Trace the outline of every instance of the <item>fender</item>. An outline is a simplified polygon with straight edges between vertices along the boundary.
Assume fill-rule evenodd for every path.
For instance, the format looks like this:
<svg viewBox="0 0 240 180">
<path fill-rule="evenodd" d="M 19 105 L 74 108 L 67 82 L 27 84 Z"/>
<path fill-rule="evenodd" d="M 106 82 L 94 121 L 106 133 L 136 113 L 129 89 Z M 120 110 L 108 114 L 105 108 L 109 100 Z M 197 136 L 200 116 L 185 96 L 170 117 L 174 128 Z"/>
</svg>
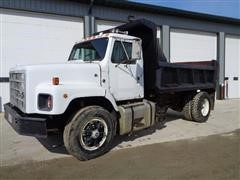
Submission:
<svg viewBox="0 0 240 180">
<path fill-rule="evenodd" d="M 90 83 L 67 84 L 59 85 L 55 86 L 50 84 L 41 83 L 43 84 L 38 85 L 36 89 L 35 94 L 34 112 L 40 114 L 46 114 L 46 111 L 40 111 L 38 108 L 38 95 L 41 94 L 49 94 L 52 96 L 53 100 L 53 108 L 51 111 L 47 111 L 47 114 L 54 115 L 58 115 L 64 113 L 67 108 L 71 102 L 73 100 L 77 98 L 88 97 L 94 97 L 98 96 L 99 97 L 103 97 L 109 100 L 113 107 L 114 107 L 115 111 L 119 111 L 116 103 L 112 95 L 104 88 L 100 86 L 96 86 L 96 84 Z"/>
<path fill-rule="evenodd" d="M 109 100 L 116 112 L 120 111 L 119 110 L 118 107 L 116 103 L 116 101 L 112 95 L 107 89 L 105 93 L 105 98 Z"/>
</svg>

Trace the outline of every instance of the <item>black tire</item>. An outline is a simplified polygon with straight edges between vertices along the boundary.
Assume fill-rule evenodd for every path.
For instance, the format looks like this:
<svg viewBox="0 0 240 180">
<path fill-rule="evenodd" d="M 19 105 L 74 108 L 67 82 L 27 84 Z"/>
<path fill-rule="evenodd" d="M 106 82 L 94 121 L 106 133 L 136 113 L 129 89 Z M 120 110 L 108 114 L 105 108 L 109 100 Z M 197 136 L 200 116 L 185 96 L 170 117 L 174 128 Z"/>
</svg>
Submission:
<svg viewBox="0 0 240 180">
<path fill-rule="evenodd" d="M 192 106 L 192 96 L 187 96 L 185 100 L 184 105 L 182 112 L 183 113 L 184 119 L 191 121 L 192 121 L 192 108 L 191 110 Z"/>
<path fill-rule="evenodd" d="M 210 114 L 211 108 L 211 102 L 209 94 L 205 92 L 201 92 L 197 94 L 196 94 L 193 99 L 191 105 L 192 113 L 192 118 L 194 121 L 202 123 L 207 121 Z M 207 110 L 203 112 L 204 104 L 208 104 L 208 107 L 208 108 L 204 108 Z M 206 107 L 207 107 L 207 105 L 205 106 Z"/>
<path fill-rule="evenodd" d="M 116 130 L 116 124 L 114 120 L 109 112 L 103 108 L 98 106 L 89 106 L 80 110 L 75 114 L 70 122 L 65 126 L 64 133 L 63 137 L 65 146 L 68 152 L 75 157 L 80 160 L 89 160 L 104 154 L 105 153 L 110 150 L 112 141 L 114 137 Z"/>
</svg>

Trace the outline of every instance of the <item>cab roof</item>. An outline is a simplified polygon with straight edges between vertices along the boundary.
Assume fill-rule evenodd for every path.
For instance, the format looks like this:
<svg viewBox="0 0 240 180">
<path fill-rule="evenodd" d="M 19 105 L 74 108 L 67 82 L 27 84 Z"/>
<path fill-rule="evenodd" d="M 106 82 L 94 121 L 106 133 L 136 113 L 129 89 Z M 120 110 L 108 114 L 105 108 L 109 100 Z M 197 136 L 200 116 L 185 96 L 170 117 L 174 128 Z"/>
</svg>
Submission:
<svg viewBox="0 0 240 180">
<path fill-rule="evenodd" d="M 127 34 L 127 31 L 126 33 L 118 32 L 105 33 L 101 32 L 103 33 L 95 34 L 92 36 L 87 37 L 82 39 L 82 40 L 76 42 L 75 44 L 76 44 L 89 41 L 96 39 L 108 37 L 113 37 L 122 39 L 126 39 L 130 40 L 139 39 L 140 41 L 140 38 L 133 36 Z"/>
</svg>

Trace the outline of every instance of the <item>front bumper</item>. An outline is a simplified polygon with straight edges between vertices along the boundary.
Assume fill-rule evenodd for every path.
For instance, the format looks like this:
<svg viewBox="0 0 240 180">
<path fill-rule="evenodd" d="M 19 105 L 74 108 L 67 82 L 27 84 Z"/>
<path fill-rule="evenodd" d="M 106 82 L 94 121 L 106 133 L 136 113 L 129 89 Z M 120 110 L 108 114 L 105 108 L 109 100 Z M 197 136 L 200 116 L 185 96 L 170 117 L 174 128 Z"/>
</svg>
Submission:
<svg viewBox="0 0 240 180">
<path fill-rule="evenodd" d="M 26 114 L 20 112 L 17 108 L 14 107 L 9 103 L 5 104 L 4 103 L 5 117 L 5 118 L 12 127 L 18 134 L 31 136 L 45 138 L 47 137 L 47 118 L 38 117 L 30 116 Z"/>
</svg>

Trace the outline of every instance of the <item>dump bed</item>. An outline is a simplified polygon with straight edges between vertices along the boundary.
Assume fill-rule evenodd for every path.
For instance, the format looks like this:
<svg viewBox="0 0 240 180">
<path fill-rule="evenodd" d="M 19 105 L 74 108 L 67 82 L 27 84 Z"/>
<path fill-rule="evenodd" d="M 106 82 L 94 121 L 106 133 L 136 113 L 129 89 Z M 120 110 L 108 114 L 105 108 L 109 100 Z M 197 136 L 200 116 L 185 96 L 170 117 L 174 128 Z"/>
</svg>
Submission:
<svg viewBox="0 0 240 180">
<path fill-rule="evenodd" d="M 168 63 L 160 47 L 156 37 L 157 28 L 155 24 L 150 21 L 143 19 L 139 19 L 123 25 L 119 26 L 115 28 L 121 31 L 128 31 L 128 34 L 134 36 L 138 37 L 142 39 L 142 44 L 144 64 L 144 88 L 145 98 L 152 99 L 157 96 L 166 93 L 172 93 L 184 91 L 201 90 L 208 90 L 215 91 L 217 75 L 217 62 L 213 60 L 201 62 L 171 63 Z M 109 33 L 112 29 L 104 31 Z"/>
<path fill-rule="evenodd" d="M 211 89 L 215 89 L 216 84 L 216 73 L 217 65 L 215 60 L 211 61 L 198 62 L 178 63 L 173 63 L 159 62 L 159 67 L 156 71 L 156 85 L 159 93 L 173 92 L 182 91 L 197 90 L 199 89 L 204 90 Z"/>
</svg>

